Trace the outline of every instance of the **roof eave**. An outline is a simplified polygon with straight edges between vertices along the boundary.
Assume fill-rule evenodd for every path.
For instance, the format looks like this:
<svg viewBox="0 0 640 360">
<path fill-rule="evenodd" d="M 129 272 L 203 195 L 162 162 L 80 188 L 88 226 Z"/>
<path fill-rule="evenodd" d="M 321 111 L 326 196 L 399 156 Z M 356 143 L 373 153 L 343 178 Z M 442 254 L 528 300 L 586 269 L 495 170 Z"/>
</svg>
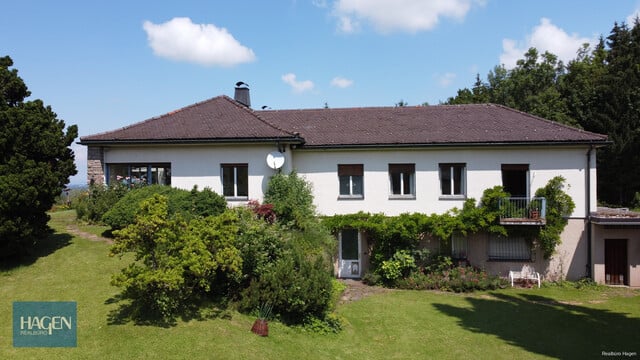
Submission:
<svg viewBox="0 0 640 360">
<path fill-rule="evenodd" d="M 365 144 L 329 144 L 313 145 L 305 144 L 303 148 L 308 149 L 353 149 L 358 148 L 362 149 L 377 148 L 424 148 L 453 147 L 476 147 L 499 146 L 578 146 L 576 145 L 602 147 L 612 144 L 611 141 L 604 140 L 598 141 L 586 140 L 588 141 L 532 141 L 510 142 L 449 142 L 445 143 L 441 142 L 437 143 L 387 143 L 377 144 L 373 143 Z"/>
<path fill-rule="evenodd" d="M 304 139 L 297 137 L 266 137 L 264 138 L 222 138 L 200 139 L 110 139 L 100 140 L 80 139 L 77 144 L 86 146 L 93 145 L 107 146 L 108 145 L 150 145 L 173 144 L 187 144 L 191 145 L 208 144 L 230 144 L 265 143 L 282 142 L 294 144 L 304 144 Z"/>
</svg>

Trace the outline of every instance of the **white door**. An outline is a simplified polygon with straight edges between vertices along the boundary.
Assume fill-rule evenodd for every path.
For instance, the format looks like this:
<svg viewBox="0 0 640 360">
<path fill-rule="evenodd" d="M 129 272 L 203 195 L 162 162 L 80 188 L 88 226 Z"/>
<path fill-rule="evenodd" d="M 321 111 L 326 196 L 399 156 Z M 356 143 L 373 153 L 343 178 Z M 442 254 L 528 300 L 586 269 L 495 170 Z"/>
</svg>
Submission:
<svg viewBox="0 0 640 360">
<path fill-rule="evenodd" d="M 354 229 L 345 229 L 340 232 L 339 239 L 339 272 L 338 276 L 341 278 L 357 278 L 361 277 L 360 240 L 360 232 Z"/>
</svg>

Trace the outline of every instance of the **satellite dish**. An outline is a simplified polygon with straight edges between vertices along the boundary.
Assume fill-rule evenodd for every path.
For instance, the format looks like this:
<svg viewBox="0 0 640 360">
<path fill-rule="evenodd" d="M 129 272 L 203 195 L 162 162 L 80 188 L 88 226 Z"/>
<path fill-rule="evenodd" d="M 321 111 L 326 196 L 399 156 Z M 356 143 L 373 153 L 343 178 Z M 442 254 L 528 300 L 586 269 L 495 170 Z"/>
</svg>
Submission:
<svg viewBox="0 0 640 360">
<path fill-rule="evenodd" d="M 285 159 L 284 155 L 278 151 L 273 151 L 267 155 L 266 161 L 268 166 L 273 169 L 278 169 L 280 168 L 284 165 Z"/>
</svg>

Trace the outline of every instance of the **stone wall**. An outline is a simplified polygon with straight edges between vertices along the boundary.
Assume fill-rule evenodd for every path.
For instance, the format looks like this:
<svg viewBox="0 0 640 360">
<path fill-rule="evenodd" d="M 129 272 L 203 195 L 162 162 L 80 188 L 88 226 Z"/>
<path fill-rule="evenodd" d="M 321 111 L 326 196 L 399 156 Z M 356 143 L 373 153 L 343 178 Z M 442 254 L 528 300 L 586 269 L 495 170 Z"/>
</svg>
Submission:
<svg viewBox="0 0 640 360">
<path fill-rule="evenodd" d="M 97 184 L 104 184 L 105 180 L 104 167 L 104 151 L 102 147 L 89 146 L 87 156 L 87 183 L 90 184 L 92 183 Z"/>
</svg>

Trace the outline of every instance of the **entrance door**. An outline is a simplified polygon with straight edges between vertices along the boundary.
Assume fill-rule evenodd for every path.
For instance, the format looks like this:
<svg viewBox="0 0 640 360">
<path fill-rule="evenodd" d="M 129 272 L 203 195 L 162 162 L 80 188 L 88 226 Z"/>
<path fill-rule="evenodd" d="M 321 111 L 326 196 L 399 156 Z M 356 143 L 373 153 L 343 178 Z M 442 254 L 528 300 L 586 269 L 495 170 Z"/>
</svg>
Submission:
<svg viewBox="0 0 640 360">
<path fill-rule="evenodd" d="M 341 278 L 359 278 L 361 275 L 360 268 L 361 270 L 360 257 L 360 239 L 359 232 L 354 229 L 345 229 L 340 232 L 339 241 L 339 272 L 338 276 Z"/>
<path fill-rule="evenodd" d="M 605 280 L 606 284 L 615 285 L 624 285 L 628 283 L 628 280 L 626 276 L 627 270 L 627 239 L 605 239 Z"/>
</svg>

